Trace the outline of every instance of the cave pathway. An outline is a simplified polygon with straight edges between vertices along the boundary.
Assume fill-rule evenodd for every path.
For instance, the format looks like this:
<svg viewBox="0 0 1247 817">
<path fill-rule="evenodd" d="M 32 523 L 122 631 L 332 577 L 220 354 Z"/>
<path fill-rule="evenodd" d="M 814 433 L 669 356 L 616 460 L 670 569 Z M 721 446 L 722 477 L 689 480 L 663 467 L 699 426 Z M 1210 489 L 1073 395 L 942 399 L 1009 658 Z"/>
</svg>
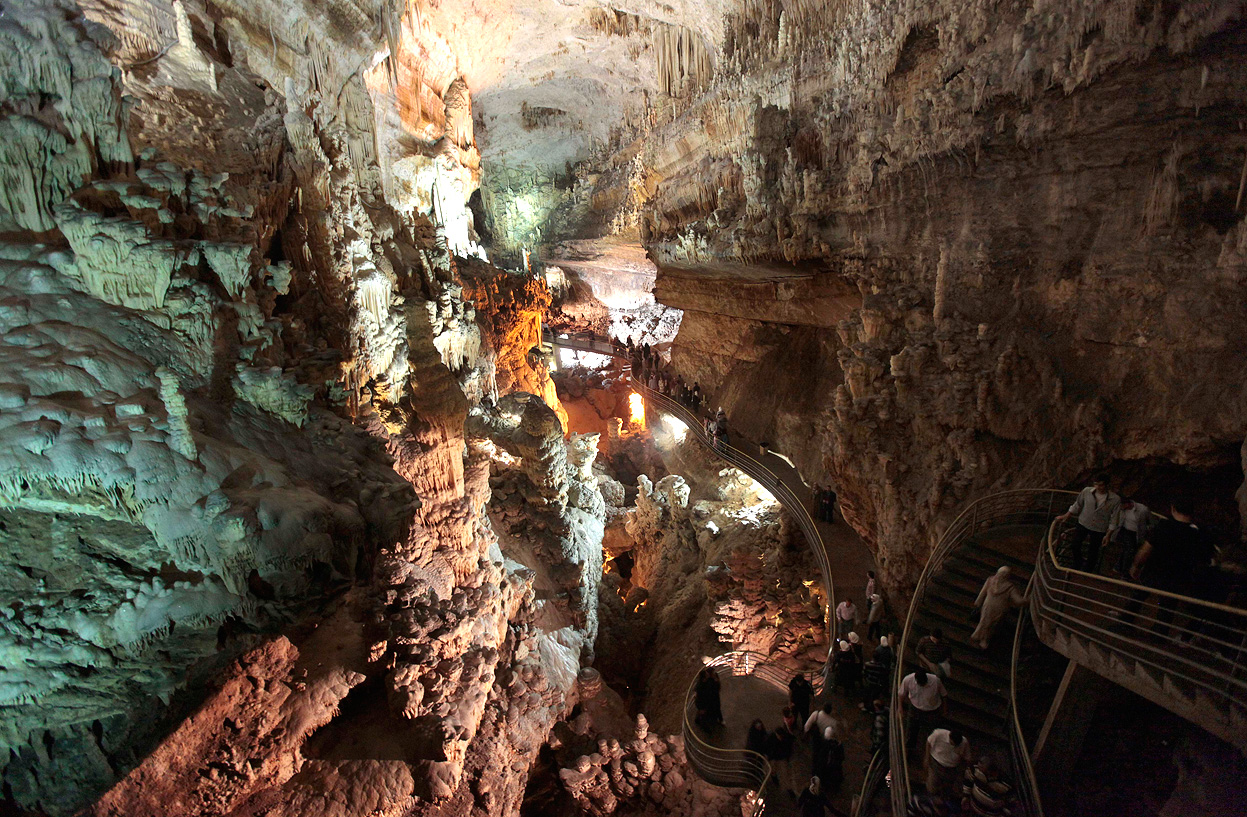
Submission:
<svg viewBox="0 0 1247 817">
<path fill-rule="evenodd" d="M 833 582 L 839 577 L 839 599 L 853 598 L 864 620 L 866 571 L 876 569 L 873 555 L 858 535 L 842 518 L 833 524 L 817 519 L 813 491 L 789 460 L 769 451 L 752 459 L 766 469 L 796 497 L 821 538 Z M 781 723 L 783 707 L 787 704 L 787 692 L 756 676 L 731 676 L 722 680 L 722 707 L 726 724 L 712 731 L 692 726 L 706 743 L 724 749 L 744 749 L 747 727 L 758 717 L 771 729 Z M 842 693 L 824 690 L 812 704 L 816 709 L 831 699 L 841 726 L 841 740 L 845 748 L 844 779 L 840 786 L 826 792 L 833 807 L 847 815 L 860 788 L 871 757 L 869 751 L 872 717 L 858 709 L 858 697 L 848 698 Z M 767 814 L 797 814 L 796 795 L 808 783 L 812 764 L 810 744 L 802 735 L 788 764 L 775 764 L 779 784 L 769 788 Z M 628 364 L 627 350 L 607 339 L 585 335 L 562 338 L 546 331 L 544 341 L 552 345 L 607 355 Z M 737 436 L 734 448 L 760 451 L 759 445 Z M 663 400 L 653 400 L 652 410 L 667 411 Z M 700 427 L 690 431 L 703 443 Z M 644 394 L 650 394 L 649 388 L 633 383 Z M 895 614 L 884 616 L 885 623 L 896 620 Z M 865 636 L 864 622 L 857 628 Z M 794 509 L 780 500 L 792 513 Z"/>
</svg>

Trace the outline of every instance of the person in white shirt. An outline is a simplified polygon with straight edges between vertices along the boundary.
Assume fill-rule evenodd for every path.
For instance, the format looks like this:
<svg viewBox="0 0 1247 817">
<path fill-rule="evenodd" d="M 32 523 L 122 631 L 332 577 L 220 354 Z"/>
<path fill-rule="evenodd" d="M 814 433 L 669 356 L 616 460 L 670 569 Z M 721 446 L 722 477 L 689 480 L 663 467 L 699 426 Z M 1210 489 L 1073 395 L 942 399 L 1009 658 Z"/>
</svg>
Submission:
<svg viewBox="0 0 1247 817">
<path fill-rule="evenodd" d="M 804 726 L 804 733 L 819 736 L 824 735 L 827 729 L 831 729 L 833 738 L 839 733 L 839 723 L 832 713 L 834 708 L 832 702 L 828 701 L 821 708 L 810 715 Z"/>
<path fill-rule="evenodd" d="M 851 598 L 847 598 L 836 607 L 837 630 L 839 638 L 843 639 L 847 638 L 847 634 L 853 629 L 857 619 L 857 610 Z"/>
<path fill-rule="evenodd" d="M 936 728 L 927 739 L 927 751 L 925 759 L 926 783 L 928 793 L 936 796 L 953 797 L 961 778 L 962 765 L 970 765 L 972 758 L 969 740 L 958 731 L 941 728 Z"/>
<path fill-rule="evenodd" d="M 1072 517 L 1076 518 L 1076 524 L 1069 535 L 1073 558 L 1073 569 L 1097 573 L 1102 547 L 1108 543 L 1111 532 L 1119 526 L 1121 498 L 1109 489 L 1109 477 L 1105 474 L 1094 476 L 1092 486 L 1083 489 L 1067 512 L 1057 517 L 1057 521 L 1064 522 Z M 1084 555 L 1084 545 L 1090 539 L 1089 550 Z"/>
<path fill-rule="evenodd" d="M 1152 521 L 1152 514 L 1148 507 L 1130 498 L 1123 498 L 1121 505 L 1119 525 L 1113 532 L 1113 540 L 1118 548 L 1118 557 L 1116 567 L 1117 574 L 1123 577 L 1127 576 L 1139 547 L 1145 540 Z"/>
<path fill-rule="evenodd" d="M 907 718 L 906 731 L 910 744 L 916 743 L 919 733 L 924 736 L 937 726 L 937 720 L 942 711 L 946 690 L 941 680 L 936 676 L 928 674 L 924 669 L 918 669 L 903 678 L 899 686 L 899 696 Z"/>
</svg>

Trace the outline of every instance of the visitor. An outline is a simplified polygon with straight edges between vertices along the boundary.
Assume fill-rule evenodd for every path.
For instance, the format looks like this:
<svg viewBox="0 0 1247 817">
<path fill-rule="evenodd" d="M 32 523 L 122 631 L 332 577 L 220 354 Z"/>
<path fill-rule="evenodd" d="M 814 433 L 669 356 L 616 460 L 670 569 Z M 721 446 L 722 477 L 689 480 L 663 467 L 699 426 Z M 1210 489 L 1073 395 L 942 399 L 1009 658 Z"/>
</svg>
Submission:
<svg viewBox="0 0 1247 817">
<path fill-rule="evenodd" d="M 857 663 L 862 664 L 866 664 L 866 653 L 865 649 L 862 645 L 862 637 L 855 632 L 849 632 L 849 648 L 853 650 L 853 654 L 857 656 Z"/>
<path fill-rule="evenodd" d="M 965 772 L 962 785 L 962 813 L 979 817 L 1002 817 L 1009 814 L 1008 803 L 1013 788 L 1002 777 L 995 763 L 990 756 L 985 755 L 979 759 L 976 765 Z"/>
<path fill-rule="evenodd" d="M 769 734 L 767 729 L 761 719 L 755 719 L 747 732 L 745 746 L 746 751 L 755 752 L 765 756 L 768 746 Z"/>
<path fill-rule="evenodd" d="M 858 707 L 863 711 L 869 711 L 869 703 L 882 693 L 887 684 L 892 667 L 890 663 L 884 663 L 878 659 L 878 649 L 876 655 L 872 656 L 871 660 L 863 664 L 862 671 L 862 702 Z"/>
<path fill-rule="evenodd" d="M 839 733 L 839 724 L 833 714 L 834 708 L 832 701 L 827 701 L 821 708 L 810 715 L 804 726 L 804 733 L 811 736 L 816 742 L 829 727 L 833 730 L 833 736 Z"/>
<path fill-rule="evenodd" d="M 818 776 L 812 776 L 808 787 L 804 789 L 798 798 L 798 805 L 801 817 L 826 817 L 826 806 L 821 791 L 821 785 Z"/>
<path fill-rule="evenodd" d="M 695 722 L 704 727 L 710 727 L 723 724 L 721 705 L 721 684 L 714 669 L 705 666 L 699 674 L 695 687 L 695 707 L 697 711 Z"/>
<path fill-rule="evenodd" d="M 971 763 L 970 742 L 959 731 L 940 728 L 933 730 L 927 740 L 927 750 L 925 758 L 926 784 L 928 792 L 932 795 L 951 799 L 956 797 L 962 774 L 962 767 Z"/>
<path fill-rule="evenodd" d="M 803 673 L 796 673 L 790 681 L 788 686 L 790 700 L 799 722 L 804 724 L 810 713 L 810 705 L 814 695 L 814 688 Z"/>
<path fill-rule="evenodd" d="M 943 709 L 946 690 L 941 680 L 937 677 L 931 676 L 923 669 L 919 668 L 912 673 L 904 677 L 899 686 L 899 695 L 903 710 L 906 716 L 907 735 L 910 745 L 915 745 L 920 735 L 924 738 L 932 729 L 936 728 Z"/>
<path fill-rule="evenodd" d="M 1139 549 L 1130 568 L 1131 578 L 1159 591 L 1181 595 L 1206 596 L 1211 594 L 1204 588 L 1195 586 L 1195 577 L 1210 565 L 1215 554 L 1215 549 L 1209 537 L 1194 521 L 1193 506 L 1187 498 L 1175 498 L 1171 503 L 1171 519 L 1159 519 L 1148 533 L 1148 538 Z M 1177 612 L 1178 600 L 1170 595 L 1159 595 L 1157 621 L 1159 634 L 1166 636 Z M 1151 593 L 1147 590 L 1137 590 L 1126 607 L 1128 612 L 1123 621 L 1132 623 L 1144 599 Z"/>
<path fill-rule="evenodd" d="M 871 570 L 867 570 L 867 579 L 865 593 L 865 598 L 870 599 L 877 591 L 877 583 L 875 571 Z"/>
<path fill-rule="evenodd" d="M 843 601 L 838 604 L 836 608 L 836 613 L 837 633 L 839 638 L 845 638 L 855 625 L 857 620 L 857 610 L 851 597 L 846 597 Z"/>
<path fill-rule="evenodd" d="M 730 445 L 729 438 L 727 415 L 721 406 L 717 411 L 715 419 L 714 430 L 714 446 L 716 450 L 722 451 L 726 446 Z"/>
<path fill-rule="evenodd" d="M 847 694 L 852 694 L 858 687 L 861 677 L 861 664 L 857 654 L 849 641 L 841 640 L 838 644 L 838 649 L 833 660 L 834 686 L 841 688 Z"/>
<path fill-rule="evenodd" d="M 1092 485 L 1082 490 L 1067 512 L 1057 517 L 1057 522 L 1064 522 L 1073 517 L 1077 518 L 1075 526 L 1067 535 L 1072 551 L 1072 567 L 1076 570 L 1094 573 L 1098 571 L 1101 549 L 1108 541 L 1110 531 L 1117 527 L 1121 505 L 1120 497 L 1109 489 L 1109 477 L 1104 473 L 1093 478 Z M 1084 554 L 1084 543 L 1088 549 Z"/>
<path fill-rule="evenodd" d="M 703 394 L 699 382 L 694 382 L 692 393 L 693 403 L 692 409 L 696 413 L 700 412 L 702 403 Z"/>
<path fill-rule="evenodd" d="M 943 680 L 949 679 L 951 671 L 951 648 L 944 639 L 942 629 L 936 627 L 929 634 L 918 641 L 916 652 L 920 663 L 929 671 L 937 675 Z"/>
<path fill-rule="evenodd" d="M 1131 498 L 1122 499 L 1119 525 L 1112 533 L 1112 539 L 1118 551 L 1115 567 L 1115 574 L 1120 577 L 1127 577 L 1140 545 L 1147 539 L 1147 534 L 1152 521 L 1152 515 L 1149 508 Z"/>
<path fill-rule="evenodd" d="M 1027 599 L 1011 580 L 1011 569 L 1007 566 L 1002 566 L 994 575 L 986 580 L 974 604 L 974 609 L 978 611 L 979 623 L 970 638 L 971 643 L 983 650 L 988 649 L 991 638 L 1000 620 L 1013 608 L 1021 607 Z"/>
<path fill-rule="evenodd" d="M 872 755 L 881 749 L 887 747 L 889 740 L 890 709 L 884 697 L 876 697 L 869 706 L 867 711 L 872 717 L 870 752 Z"/>
<path fill-rule="evenodd" d="M 825 792 L 830 793 L 837 791 L 843 781 L 843 765 L 845 754 L 843 745 L 835 737 L 831 728 L 825 730 L 818 748 L 814 754 L 812 768 L 813 774 L 819 778 Z"/>
<path fill-rule="evenodd" d="M 796 709 L 791 705 L 784 707 L 782 711 L 782 726 L 786 729 L 794 736 L 798 734 L 800 723 L 798 719 Z"/>
<path fill-rule="evenodd" d="M 882 631 L 882 618 L 884 610 L 884 604 L 881 595 L 877 593 L 872 593 L 867 596 L 869 600 L 869 608 L 867 618 L 867 639 L 874 640 L 879 637 Z M 873 576 L 867 587 L 873 586 Z"/>
<path fill-rule="evenodd" d="M 837 498 L 837 494 L 830 486 L 819 489 L 818 494 L 818 518 L 823 521 L 833 525 L 835 521 L 835 505 Z"/>
<path fill-rule="evenodd" d="M 871 659 L 885 665 L 890 669 L 895 664 L 895 654 L 892 646 L 892 641 L 888 636 L 883 636 L 875 650 Z"/>
<path fill-rule="evenodd" d="M 779 789 L 791 789 L 791 784 L 789 780 L 790 764 L 795 742 L 795 732 L 789 727 L 789 719 L 795 726 L 795 721 L 790 714 L 786 714 L 785 721 L 769 733 L 765 755 L 771 762 Z M 785 712 L 790 713 L 790 707 L 786 707 Z"/>
</svg>

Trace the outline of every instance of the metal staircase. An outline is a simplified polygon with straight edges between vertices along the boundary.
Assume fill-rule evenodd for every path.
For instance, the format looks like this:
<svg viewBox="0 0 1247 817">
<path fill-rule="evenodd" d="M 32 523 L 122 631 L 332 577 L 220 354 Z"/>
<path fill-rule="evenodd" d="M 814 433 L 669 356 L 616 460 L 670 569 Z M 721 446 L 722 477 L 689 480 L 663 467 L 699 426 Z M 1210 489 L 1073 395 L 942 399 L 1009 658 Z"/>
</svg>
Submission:
<svg viewBox="0 0 1247 817">
<path fill-rule="evenodd" d="M 1247 614 L 1245 610 L 1155 590 L 1140 585 L 1065 567 L 1059 559 L 1060 526 L 1053 520 L 1040 553 L 1029 608 L 1039 636 L 1049 647 L 1091 670 L 1198 725 L 1247 752 Z M 1160 598 L 1176 606 L 1176 620 L 1162 633 L 1155 620 Z M 1130 608 L 1147 600 L 1136 612 Z"/>
<path fill-rule="evenodd" d="M 1026 814 L 1042 815 L 1025 744 L 1015 713 L 1012 678 L 1017 658 L 1012 629 L 1001 625 L 988 651 L 980 651 L 968 642 L 974 626 L 969 617 L 974 601 L 984 581 L 1003 565 L 1009 565 L 1022 581 L 1031 574 L 1033 564 L 1014 554 L 1038 547 L 1048 523 L 1065 500 L 1062 492 L 1021 490 L 992 494 L 971 504 L 950 525 L 935 548 L 915 588 L 898 651 L 901 660 L 892 690 L 892 714 L 890 726 L 891 791 L 893 815 L 905 815 L 913 792 L 910 766 L 919 767 L 924 749 L 920 740 L 913 756 L 906 751 L 907 735 L 897 688 L 899 679 L 918 666 L 915 652 L 918 639 L 939 626 L 953 649 L 952 676 L 945 684 L 948 691 L 946 721 L 960 728 L 976 746 L 1006 745 L 1014 766 L 1010 774 Z"/>
</svg>

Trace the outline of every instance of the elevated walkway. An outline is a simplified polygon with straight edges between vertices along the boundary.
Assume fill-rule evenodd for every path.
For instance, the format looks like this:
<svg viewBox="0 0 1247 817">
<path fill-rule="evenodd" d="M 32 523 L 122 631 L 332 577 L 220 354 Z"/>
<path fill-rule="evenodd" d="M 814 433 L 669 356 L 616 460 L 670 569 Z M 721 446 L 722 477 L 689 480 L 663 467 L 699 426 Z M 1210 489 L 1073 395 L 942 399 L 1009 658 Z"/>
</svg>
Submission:
<svg viewBox="0 0 1247 817">
<path fill-rule="evenodd" d="M 1075 662 L 1198 725 L 1247 754 L 1247 611 L 1065 567 L 1059 547 L 1061 527 L 1054 519 L 1040 551 L 1029 611 L 1043 643 Z M 1172 611 L 1172 624 L 1163 623 L 1166 608 Z"/>
</svg>

